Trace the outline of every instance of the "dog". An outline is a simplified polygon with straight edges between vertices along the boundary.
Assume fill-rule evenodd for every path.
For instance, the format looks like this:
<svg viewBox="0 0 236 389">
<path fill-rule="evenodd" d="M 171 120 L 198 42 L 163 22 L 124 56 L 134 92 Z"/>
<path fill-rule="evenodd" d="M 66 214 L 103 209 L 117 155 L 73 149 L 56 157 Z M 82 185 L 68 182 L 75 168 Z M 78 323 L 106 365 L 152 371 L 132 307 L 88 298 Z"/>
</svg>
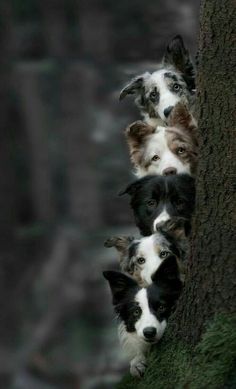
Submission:
<svg viewBox="0 0 236 389">
<path fill-rule="evenodd" d="M 165 122 L 174 106 L 179 102 L 186 104 L 193 111 L 195 98 L 195 70 L 188 51 L 185 47 L 181 36 L 177 34 L 167 46 L 162 62 L 156 71 L 152 73 L 147 72 L 134 78 L 130 82 L 120 93 L 120 100 L 122 100 L 128 95 L 134 95 L 136 104 L 140 110 L 145 122 L 154 126 L 160 125 Z"/>
<path fill-rule="evenodd" d="M 103 272 L 104 277 L 109 283 L 113 298 L 113 305 L 120 321 L 118 329 L 119 337 L 121 343 L 130 361 L 130 375 L 141 378 L 146 370 L 146 354 L 150 349 L 152 345 L 158 342 L 163 335 L 167 324 L 167 320 L 182 290 L 182 283 L 180 279 L 178 265 L 174 258 L 170 257 L 165 259 L 153 276 L 153 283 L 146 288 L 141 288 L 134 279 L 120 272 L 114 271 L 107 271 Z"/>
<path fill-rule="evenodd" d="M 195 120 L 186 107 L 179 102 L 172 111 L 169 118 L 167 127 L 160 126 L 154 127 L 142 121 L 136 121 L 126 128 L 125 133 L 130 153 L 131 161 L 135 168 L 135 175 L 140 178 L 146 175 L 151 174 L 169 175 L 174 174 L 186 173 L 194 176 L 196 174 L 198 154 L 198 142 L 197 125 Z"/>
<path fill-rule="evenodd" d="M 156 232 L 160 224 L 175 217 L 183 217 L 189 221 L 186 225 L 186 235 L 189 235 L 190 229 L 190 222 L 191 216 L 194 210 L 195 198 L 195 182 L 194 178 L 186 174 L 179 174 L 177 175 L 169 175 L 165 176 L 153 175 L 146 176 L 133 182 L 124 190 L 119 193 L 119 195 L 127 194 L 131 196 L 131 200 L 130 204 L 133 210 L 136 224 L 143 236 L 148 236 Z"/>
<path fill-rule="evenodd" d="M 149 236 L 138 239 L 128 236 L 117 236 L 107 239 L 104 244 L 105 247 L 115 247 L 118 252 L 121 270 L 134 278 L 140 286 L 149 286 L 152 282 L 152 276 L 156 271 L 165 258 L 173 257 L 177 259 L 180 269 L 181 269 L 182 281 L 184 280 L 184 263 L 188 257 L 189 247 L 189 243 L 185 231 L 185 226 L 186 220 L 182 218 L 177 218 L 168 221 L 161 225 L 156 233 Z"/>
</svg>

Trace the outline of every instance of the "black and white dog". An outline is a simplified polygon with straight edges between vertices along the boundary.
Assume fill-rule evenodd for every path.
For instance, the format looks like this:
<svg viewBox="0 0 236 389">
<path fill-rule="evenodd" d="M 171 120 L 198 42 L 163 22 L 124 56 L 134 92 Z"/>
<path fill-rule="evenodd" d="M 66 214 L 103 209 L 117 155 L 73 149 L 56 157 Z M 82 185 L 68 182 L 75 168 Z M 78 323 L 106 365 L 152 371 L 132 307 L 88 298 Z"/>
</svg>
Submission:
<svg viewBox="0 0 236 389">
<path fill-rule="evenodd" d="M 148 236 L 155 232 L 162 223 L 172 219 L 174 217 L 181 217 L 190 220 L 192 214 L 194 209 L 195 199 L 195 186 L 194 179 L 190 176 L 186 174 L 181 174 L 177 175 L 168 175 L 166 176 L 152 175 L 144 177 L 130 184 L 124 191 L 120 192 L 120 195 L 127 194 L 131 195 L 131 201 L 130 203 L 134 213 L 136 224 L 143 236 Z M 188 233 L 188 227 L 185 232 Z"/>
<path fill-rule="evenodd" d="M 121 270 L 129 274 L 137 281 L 140 286 L 147 286 L 151 284 L 153 275 L 164 260 L 170 257 L 175 257 L 179 264 L 182 271 L 183 271 L 184 263 L 188 255 L 189 247 L 189 243 L 185 233 L 186 225 L 186 220 L 181 218 L 174 218 L 161 225 L 156 233 L 149 236 L 137 239 L 130 236 L 115 236 L 110 238 L 105 241 L 104 246 L 109 248 L 112 247 L 116 248 L 119 255 L 119 261 Z"/>
<path fill-rule="evenodd" d="M 160 125 L 161 122 L 165 122 L 174 106 L 179 102 L 186 104 L 191 109 L 193 107 L 195 98 L 195 74 L 194 67 L 187 49 L 185 48 L 182 37 L 178 35 L 170 42 L 166 49 L 162 62 L 156 71 L 152 73 L 147 72 L 134 78 L 120 93 L 120 100 L 124 99 L 127 95 L 134 95 L 136 104 L 140 110 L 142 115 L 147 123 L 154 126 Z"/>
<path fill-rule="evenodd" d="M 174 257 L 166 258 L 152 277 L 153 283 L 146 288 L 141 288 L 134 279 L 122 273 L 114 271 L 104 271 L 104 276 L 109 282 L 113 298 L 113 305 L 120 321 L 119 330 L 119 335 L 120 341 L 130 361 L 130 372 L 133 376 L 142 377 L 146 367 L 146 355 L 152 344 L 158 343 L 164 332 L 167 324 L 167 320 L 170 315 L 172 309 L 182 290 L 182 283 L 180 279 L 178 265 Z"/>
</svg>

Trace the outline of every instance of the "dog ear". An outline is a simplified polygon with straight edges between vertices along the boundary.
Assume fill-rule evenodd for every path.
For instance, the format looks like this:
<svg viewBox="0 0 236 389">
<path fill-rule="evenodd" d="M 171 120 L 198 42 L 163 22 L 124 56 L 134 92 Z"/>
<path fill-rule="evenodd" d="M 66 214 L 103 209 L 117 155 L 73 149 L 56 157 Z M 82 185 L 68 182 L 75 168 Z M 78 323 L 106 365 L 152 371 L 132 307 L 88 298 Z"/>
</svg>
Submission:
<svg viewBox="0 0 236 389">
<path fill-rule="evenodd" d="M 104 277 L 109 283 L 113 298 L 113 304 L 117 304 L 119 301 L 125 294 L 130 288 L 137 287 L 137 283 L 135 280 L 128 276 L 120 272 L 116 271 L 104 271 L 103 274 Z"/>
<path fill-rule="evenodd" d="M 134 141 L 138 143 L 142 143 L 144 138 L 149 135 L 153 134 L 155 131 L 155 127 L 151 126 L 148 124 L 144 122 L 140 121 L 136 121 L 129 125 L 125 130 L 125 134 L 128 140 L 130 140 Z"/>
<path fill-rule="evenodd" d="M 189 132 L 196 131 L 197 129 L 197 125 L 196 121 L 185 105 L 181 103 L 177 103 L 176 105 L 171 112 L 169 117 L 168 120 L 168 126 L 175 127 L 185 130 L 188 130 Z"/>
<path fill-rule="evenodd" d="M 133 196 L 136 192 L 140 186 L 140 184 L 139 180 L 136 181 L 128 185 L 125 189 L 120 191 L 118 194 L 120 196 L 124 195 L 125 194 L 130 194 L 128 195 Z"/>
<path fill-rule="evenodd" d="M 144 85 L 144 81 L 150 76 L 150 73 L 147 72 L 142 75 L 138 76 L 134 78 L 121 90 L 119 98 L 120 101 L 124 99 L 127 95 L 136 95 L 140 92 Z"/>
<path fill-rule="evenodd" d="M 135 238 L 130 236 L 116 236 L 118 237 L 113 237 L 109 238 L 104 242 L 104 246 L 108 248 L 114 247 L 121 253 L 125 252 L 130 244 Z"/>
<path fill-rule="evenodd" d="M 155 132 L 155 127 L 153 127 L 146 123 L 141 121 L 136 121 L 130 125 L 125 129 L 125 133 L 132 163 L 136 166 L 137 166 L 141 163 L 143 155 L 143 151 L 141 146 L 142 146 L 145 141 L 145 138 Z"/>
<path fill-rule="evenodd" d="M 177 260 L 174 256 L 169 257 L 163 261 L 157 270 L 152 277 L 153 282 L 159 286 L 170 288 L 173 293 L 179 293 L 182 289 L 183 285 L 181 280 L 181 276 L 179 266 Z"/>
<path fill-rule="evenodd" d="M 171 65 L 178 69 L 181 72 L 184 79 L 190 90 L 195 90 L 195 72 L 194 67 L 189 54 L 189 51 L 185 48 L 183 40 L 181 36 L 177 34 L 170 42 L 166 48 L 166 51 L 163 58 L 163 65 Z"/>
</svg>

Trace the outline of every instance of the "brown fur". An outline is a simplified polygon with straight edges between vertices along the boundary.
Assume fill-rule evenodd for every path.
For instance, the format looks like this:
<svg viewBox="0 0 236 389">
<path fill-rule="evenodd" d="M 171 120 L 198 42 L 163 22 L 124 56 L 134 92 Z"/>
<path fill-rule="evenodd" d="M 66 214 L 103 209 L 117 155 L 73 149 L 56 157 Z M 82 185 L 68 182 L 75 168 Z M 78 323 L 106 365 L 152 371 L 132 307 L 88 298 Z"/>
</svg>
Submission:
<svg viewBox="0 0 236 389">
<path fill-rule="evenodd" d="M 197 123 L 196 121 L 185 105 L 181 103 L 178 103 L 173 109 L 168 120 L 168 127 L 174 127 L 178 128 L 182 130 L 185 130 L 191 133 L 191 132 L 196 133 L 197 129 Z"/>
<path fill-rule="evenodd" d="M 195 175 L 196 173 L 198 152 L 198 134 L 196 121 L 188 110 L 185 105 L 178 103 L 171 113 L 166 130 L 166 134 L 168 146 L 173 153 L 181 160 L 183 164 L 190 164 L 191 168 L 191 174 Z M 141 166 L 146 171 L 151 163 L 151 161 L 146 154 L 146 144 L 157 129 L 141 121 L 136 121 L 126 128 L 125 133 L 130 153 L 131 161 L 135 167 Z M 182 146 L 186 147 L 187 144 L 187 148 L 185 153 L 177 155 L 176 152 L 177 148 Z"/>
<path fill-rule="evenodd" d="M 142 157 L 142 146 L 145 142 L 145 138 L 147 138 L 147 137 L 155 132 L 155 128 L 142 121 L 136 121 L 130 125 L 125 129 L 125 133 L 130 153 L 131 160 L 134 165 L 138 165 L 141 161 Z"/>
</svg>

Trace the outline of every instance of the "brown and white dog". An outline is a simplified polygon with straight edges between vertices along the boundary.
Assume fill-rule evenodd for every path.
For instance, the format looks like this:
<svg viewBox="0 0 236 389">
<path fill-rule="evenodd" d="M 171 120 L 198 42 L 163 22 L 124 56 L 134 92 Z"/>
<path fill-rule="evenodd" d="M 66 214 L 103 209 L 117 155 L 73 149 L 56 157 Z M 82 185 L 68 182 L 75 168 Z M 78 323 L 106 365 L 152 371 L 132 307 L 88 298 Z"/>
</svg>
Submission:
<svg viewBox="0 0 236 389">
<path fill-rule="evenodd" d="M 183 277 L 184 269 L 184 263 L 188 257 L 189 249 L 189 242 L 185 232 L 188 224 L 185 218 L 174 218 L 161 224 L 160 225 L 155 233 L 149 236 L 136 239 L 134 237 L 126 236 L 117 236 L 111 237 L 105 241 L 104 246 L 109 248 L 112 247 L 116 248 L 119 256 L 119 263 L 122 271 L 126 272 L 138 282 L 140 286 L 146 286 L 151 284 L 153 275 L 161 264 L 166 258 L 175 257 L 181 270 Z"/>
<path fill-rule="evenodd" d="M 196 172 L 198 152 L 198 144 L 197 127 L 196 122 L 184 104 L 178 103 L 172 111 L 169 118 L 167 127 L 160 126 L 154 127 L 142 121 L 137 121 L 133 123 L 126 128 L 125 133 L 130 153 L 131 161 L 135 168 L 135 175 L 140 178 L 147 175 L 154 174 L 165 175 L 185 173 L 194 176 Z"/>
</svg>

